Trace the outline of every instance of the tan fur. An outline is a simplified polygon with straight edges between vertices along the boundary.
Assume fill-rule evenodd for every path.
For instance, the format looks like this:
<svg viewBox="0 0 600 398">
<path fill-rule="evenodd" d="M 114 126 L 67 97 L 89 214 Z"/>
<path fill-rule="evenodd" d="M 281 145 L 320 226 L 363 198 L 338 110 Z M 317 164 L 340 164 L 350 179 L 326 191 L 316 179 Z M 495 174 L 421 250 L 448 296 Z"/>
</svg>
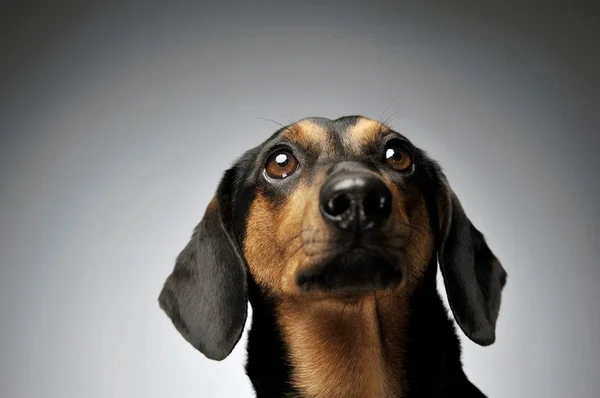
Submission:
<svg viewBox="0 0 600 398">
<path fill-rule="evenodd" d="M 318 184 L 308 185 L 301 183 L 283 204 L 277 205 L 269 202 L 262 194 L 258 193 L 250 209 L 247 224 L 246 238 L 243 244 L 243 252 L 250 270 L 257 281 L 264 286 L 288 294 L 299 294 L 299 290 L 295 282 L 295 276 L 299 268 L 318 262 L 328 247 L 331 241 L 329 231 L 320 216 L 318 205 Z"/>
<path fill-rule="evenodd" d="M 360 154 L 364 149 L 364 148 L 369 146 L 380 138 L 385 134 L 391 130 L 388 127 L 376 120 L 365 118 L 360 118 L 356 124 L 349 128 L 345 136 L 344 141 L 347 147 L 354 149 L 355 153 Z"/>
<path fill-rule="evenodd" d="M 307 119 L 303 119 L 288 127 L 284 133 L 284 135 L 292 141 L 306 148 L 314 148 L 318 150 L 322 148 L 328 142 L 328 132 L 321 126 Z"/>
<path fill-rule="evenodd" d="M 216 197 L 213 197 L 209 203 L 208 204 L 205 210 L 205 215 L 217 210 L 218 204 Z"/>
<path fill-rule="evenodd" d="M 410 267 L 406 276 L 406 282 L 413 287 L 417 284 L 425 272 L 425 270 L 431 259 L 435 244 L 433 235 L 429 221 L 429 214 L 427 210 L 425 201 L 420 191 L 414 188 L 405 191 L 401 193 L 397 186 L 390 182 L 387 178 L 388 186 L 391 190 L 393 199 L 392 214 L 387 223 L 393 226 L 389 232 L 384 229 L 384 235 L 391 236 L 401 233 L 404 229 L 408 229 L 406 236 L 407 241 L 405 245 L 407 260 Z M 410 228 L 405 226 L 410 224 Z"/>
<path fill-rule="evenodd" d="M 247 223 L 246 239 L 243 244 L 243 252 L 251 272 L 259 284 L 279 290 L 285 287 L 282 284 L 283 277 L 289 267 L 293 267 L 292 263 L 298 259 L 300 253 L 293 253 L 292 248 L 300 237 L 301 223 L 304 207 L 295 203 L 294 197 L 300 198 L 307 188 L 300 187 L 281 207 L 269 202 L 262 194 L 258 193 L 251 207 Z"/>
<path fill-rule="evenodd" d="M 278 320 L 290 353 L 290 360 L 293 367 L 292 382 L 309 397 L 320 398 L 347 397 L 369 397 L 378 398 L 399 397 L 401 392 L 392 380 L 399 374 L 391 374 L 392 368 L 386 365 L 390 353 L 386 349 L 389 342 L 381 339 L 381 327 L 389 329 L 389 321 L 380 326 L 375 296 L 361 298 L 357 304 L 344 304 L 343 302 L 329 299 L 317 300 L 296 298 L 283 300 L 278 308 Z"/>
</svg>

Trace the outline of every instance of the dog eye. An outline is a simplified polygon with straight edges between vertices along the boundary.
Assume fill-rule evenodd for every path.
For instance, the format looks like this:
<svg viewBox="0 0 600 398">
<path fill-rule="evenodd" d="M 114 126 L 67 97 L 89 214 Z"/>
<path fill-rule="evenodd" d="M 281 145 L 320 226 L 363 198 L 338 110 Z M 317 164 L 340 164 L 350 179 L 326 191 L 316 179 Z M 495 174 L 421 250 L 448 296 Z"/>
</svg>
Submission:
<svg viewBox="0 0 600 398">
<path fill-rule="evenodd" d="M 266 163 L 265 168 L 265 172 L 268 177 L 275 179 L 282 179 L 287 177 L 291 175 L 295 172 L 298 167 L 298 162 L 296 158 L 287 150 L 278 150 L 269 156 Z"/>
<path fill-rule="evenodd" d="M 397 171 L 406 171 L 412 166 L 413 162 L 412 157 L 410 153 L 401 143 L 392 141 L 386 145 L 385 150 L 385 163 L 392 168 Z"/>
</svg>

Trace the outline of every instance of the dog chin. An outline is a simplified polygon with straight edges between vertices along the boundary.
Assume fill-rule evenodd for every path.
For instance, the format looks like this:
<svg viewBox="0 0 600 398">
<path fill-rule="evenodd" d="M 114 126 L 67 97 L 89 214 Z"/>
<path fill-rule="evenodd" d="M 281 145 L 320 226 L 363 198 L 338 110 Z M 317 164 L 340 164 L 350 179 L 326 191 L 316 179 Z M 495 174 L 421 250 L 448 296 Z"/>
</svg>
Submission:
<svg viewBox="0 0 600 398">
<path fill-rule="evenodd" d="M 395 263 L 377 251 L 358 248 L 343 253 L 326 262 L 302 271 L 297 276 L 296 281 L 299 288 L 305 292 L 317 292 L 326 293 L 344 299 L 365 295 L 377 291 L 392 288 L 400 284 L 403 275 L 400 265 Z"/>
</svg>

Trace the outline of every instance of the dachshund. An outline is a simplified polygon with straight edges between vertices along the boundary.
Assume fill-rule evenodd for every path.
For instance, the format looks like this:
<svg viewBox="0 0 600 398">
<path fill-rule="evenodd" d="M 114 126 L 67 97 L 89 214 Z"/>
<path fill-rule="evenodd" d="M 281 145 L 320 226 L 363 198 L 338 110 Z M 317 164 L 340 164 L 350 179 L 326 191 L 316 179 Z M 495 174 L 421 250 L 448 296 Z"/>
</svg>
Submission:
<svg viewBox="0 0 600 398">
<path fill-rule="evenodd" d="M 361 116 L 347 116 L 336 119 L 310 117 L 280 128 L 263 143 L 245 152 L 224 174 L 189 242 L 178 256 L 159 296 L 159 304 L 182 336 L 207 358 L 219 361 L 227 357 L 239 341 L 247 319 L 248 303 L 252 306 L 252 320 L 248 334 L 246 372 L 258 398 L 417 397 L 486 397 L 463 373 L 460 342 L 452 319 L 469 339 L 482 347 L 493 344 L 496 338 L 496 324 L 507 273 L 479 230 L 472 224 L 438 163 L 385 123 Z M 447 310 L 437 291 L 436 279 L 438 263 L 442 275 L 451 313 Z"/>
</svg>

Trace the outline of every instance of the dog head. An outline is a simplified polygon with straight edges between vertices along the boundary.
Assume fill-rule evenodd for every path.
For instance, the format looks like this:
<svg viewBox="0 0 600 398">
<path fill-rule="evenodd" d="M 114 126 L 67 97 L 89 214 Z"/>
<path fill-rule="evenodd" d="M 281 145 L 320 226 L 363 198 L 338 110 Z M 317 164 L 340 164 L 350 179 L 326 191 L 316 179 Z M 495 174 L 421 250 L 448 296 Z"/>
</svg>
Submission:
<svg viewBox="0 0 600 398">
<path fill-rule="evenodd" d="M 406 138 L 385 125 L 367 118 L 354 116 L 337 119 L 310 118 L 282 128 L 260 145 L 246 152 L 224 175 L 213 199 L 187 245 L 179 255 L 172 273 L 167 279 L 159 298 L 160 305 L 183 336 L 208 358 L 220 360 L 228 356 L 241 336 L 247 315 L 247 277 L 263 289 L 282 299 L 293 296 L 309 300 L 336 300 L 355 301 L 368 294 L 393 294 L 400 291 L 409 294 L 423 278 L 428 268 L 439 262 L 452 312 L 458 324 L 468 338 L 481 345 L 491 345 L 495 339 L 495 330 L 506 273 L 486 243 L 482 234 L 473 226 L 438 165 Z"/>
</svg>

